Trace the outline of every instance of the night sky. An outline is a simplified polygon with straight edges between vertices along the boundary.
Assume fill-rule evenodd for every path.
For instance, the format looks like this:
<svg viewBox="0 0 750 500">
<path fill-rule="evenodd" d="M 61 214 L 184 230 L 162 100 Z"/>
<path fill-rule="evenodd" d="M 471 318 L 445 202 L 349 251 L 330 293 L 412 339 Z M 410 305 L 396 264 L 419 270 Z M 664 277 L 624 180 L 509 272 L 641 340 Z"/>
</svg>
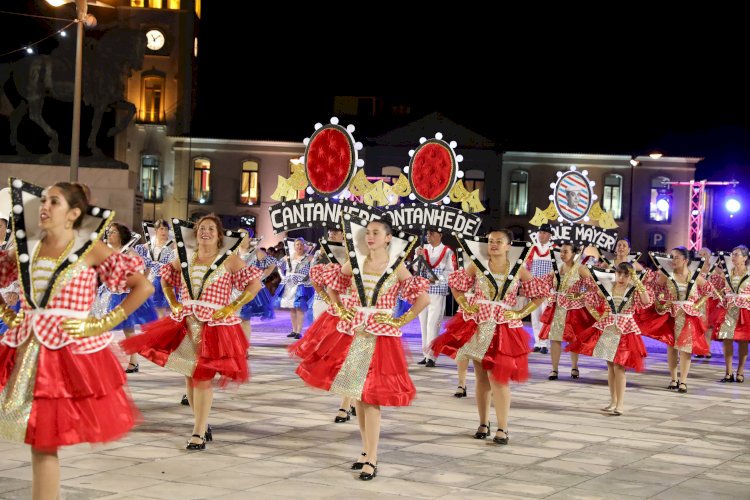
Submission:
<svg viewBox="0 0 750 500">
<path fill-rule="evenodd" d="M 486 19 L 479 14 L 465 19 L 460 12 L 450 19 L 422 19 L 417 23 L 403 14 L 385 10 L 368 12 L 368 23 L 346 12 L 324 17 L 324 21 L 311 22 L 309 12 L 294 11 L 289 4 L 278 4 L 274 13 L 247 2 L 204 1 L 201 24 L 196 114 L 192 126 L 192 135 L 244 139 L 269 139 L 299 141 L 313 133 L 313 123 L 330 119 L 334 95 L 378 95 L 387 102 L 409 104 L 414 120 L 435 111 L 497 142 L 501 150 L 642 154 L 657 149 L 668 155 L 705 157 L 695 177 L 713 180 L 739 179 L 741 195 L 750 185 L 750 81 L 743 76 L 747 58 L 742 44 L 692 30 L 689 26 L 660 25 L 658 30 L 622 30 L 628 22 L 610 19 L 596 27 L 563 23 L 558 27 L 528 23 L 528 18 Z M 0 53 L 41 37 L 50 30 L 47 22 L 25 21 L 0 15 L 4 28 L 0 33 Z M 41 0 L 2 0 L 0 10 L 49 12 Z M 353 121 L 362 137 L 384 130 Z M 729 222 L 735 230 L 747 224 L 743 215 Z M 7 118 L 0 115 L 0 133 L 7 134 Z"/>
</svg>

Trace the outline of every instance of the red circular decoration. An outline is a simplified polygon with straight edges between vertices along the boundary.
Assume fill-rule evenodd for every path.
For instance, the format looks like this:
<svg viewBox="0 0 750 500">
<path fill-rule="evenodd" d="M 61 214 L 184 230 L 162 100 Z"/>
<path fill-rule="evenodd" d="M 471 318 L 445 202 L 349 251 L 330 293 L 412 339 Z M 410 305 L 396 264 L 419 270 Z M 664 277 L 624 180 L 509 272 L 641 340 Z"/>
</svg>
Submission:
<svg viewBox="0 0 750 500">
<path fill-rule="evenodd" d="M 415 195 L 420 201 L 430 203 L 442 200 L 449 192 L 452 186 L 456 171 L 456 163 L 455 156 L 449 145 L 440 140 L 430 140 L 421 145 L 415 152 L 410 162 L 409 175 L 410 184 Z"/>
<path fill-rule="evenodd" d="M 330 124 L 322 127 L 315 132 L 309 142 L 305 152 L 305 164 L 308 180 L 313 190 L 322 195 L 333 195 L 345 189 L 355 169 L 355 157 L 352 138 L 346 130 L 338 125 Z"/>
</svg>

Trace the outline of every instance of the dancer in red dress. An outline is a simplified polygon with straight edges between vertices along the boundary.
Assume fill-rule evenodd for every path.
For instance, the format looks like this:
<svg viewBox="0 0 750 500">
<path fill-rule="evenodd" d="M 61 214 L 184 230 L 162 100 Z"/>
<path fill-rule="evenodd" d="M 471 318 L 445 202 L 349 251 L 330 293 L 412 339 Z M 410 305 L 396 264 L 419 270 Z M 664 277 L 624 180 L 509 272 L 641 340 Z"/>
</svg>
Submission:
<svg viewBox="0 0 750 500">
<path fill-rule="evenodd" d="M 701 307 L 713 291 L 713 287 L 700 275 L 703 260 L 691 262 L 686 247 L 677 247 L 671 250 L 669 257 L 660 257 L 651 252 L 650 255 L 662 274 L 650 284 L 655 298 L 654 314 L 640 315 L 638 320 L 644 334 L 667 344 L 668 363 L 672 382 L 666 388 L 683 393 L 687 392 L 687 379 L 691 362 L 691 354 L 701 354 L 706 355 L 709 351 L 705 336 L 705 328 L 701 319 Z M 678 352 L 679 354 L 679 379 L 678 376 Z"/>
<path fill-rule="evenodd" d="M 652 299 L 637 275 L 632 264 L 622 261 L 617 267 L 615 272 L 598 270 L 589 267 L 598 288 L 587 293 L 587 298 L 596 303 L 596 309 L 605 311 L 594 325 L 577 334 L 567 348 L 571 352 L 604 359 L 608 367 L 608 384 L 611 398 L 609 404 L 601 410 L 618 416 L 624 414 L 624 396 L 626 384 L 626 369 L 631 368 L 637 371 L 643 371 L 643 360 L 646 356 L 646 349 L 640 336 L 641 332 L 633 316 L 635 311 L 651 304 Z"/>
<path fill-rule="evenodd" d="M 723 341 L 723 347 L 726 366 L 726 373 L 721 382 L 744 382 L 744 366 L 748 356 L 748 341 L 750 341 L 750 278 L 750 269 L 747 264 L 749 254 L 748 247 L 741 245 L 734 248 L 730 256 L 723 255 L 725 279 L 719 289 L 722 299 L 714 326 L 714 331 L 717 339 Z M 733 346 L 734 342 L 738 342 L 739 360 L 735 377 L 732 366 L 734 350 Z"/>
<path fill-rule="evenodd" d="M 61 182 L 45 189 L 11 178 L 15 251 L 0 251 L 0 288 L 17 279 L 21 282 L 22 306 L 18 315 L 0 303 L 0 314 L 10 327 L 0 344 L 0 438 L 30 444 L 32 453 L 32 498 L 59 498 L 60 477 L 58 447 L 85 442 L 98 443 L 119 439 L 133 427 L 138 414 L 125 390 L 126 379 L 120 364 L 108 346 L 113 336 L 110 330 L 123 320 L 148 298 L 154 289 L 144 276 L 141 259 L 114 252 L 98 240 L 115 213 L 89 205 L 81 185 Z M 88 315 L 96 296 L 97 276 L 112 290 L 132 290 L 119 306 L 100 319 Z"/>
<path fill-rule="evenodd" d="M 449 285 L 462 310 L 446 325 L 446 332 L 437 338 L 432 346 L 434 354 L 446 354 L 458 360 L 465 358 L 473 359 L 476 378 L 476 396 L 480 425 L 474 437 L 482 440 L 490 434 L 489 408 L 491 395 L 494 403 L 498 425 L 494 441 L 499 444 L 508 444 L 508 430 L 507 423 L 511 399 L 509 381 L 523 382 L 528 379 L 529 334 L 524 330 L 522 320 L 543 301 L 547 291 L 542 280 L 533 277 L 523 265 L 529 248 L 526 243 L 512 243 L 513 234 L 508 230 L 491 231 L 486 238 L 464 239 L 459 236 L 458 240 L 465 252 L 471 255 L 472 265 L 467 269 L 461 267 L 450 276 Z M 521 283 L 525 296 L 531 300 L 521 310 L 516 310 L 518 290 Z M 468 301 L 465 295 L 470 289 L 475 295 Z"/>
<path fill-rule="evenodd" d="M 194 415 L 194 426 L 186 450 L 204 450 L 206 440 L 212 440 L 212 435 L 207 422 L 213 399 L 212 381 L 218 373 L 220 387 L 230 381 L 242 383 L 250 379 L 246 355 L 249 344 L 240 325 L 241 321 L 236 312 L 256 295 L 261 286 L 258 279 L 263 271 L 254 267 L 247 267 L 237 255 L 232 253 L 240 243 L 241 234 L 229 231 L 225 234 L 220 220 L 214 215 L 206 215 L 194 225 L 175 219 L 173 223 L 178 251 L 178 259 L 162 268 L 162 287 L 171 309 L 171 315 L 143 326 L 143 333 L 127 339 L 120 344 L 127 353 L 137 352 L 158 365 L 185 375 L 187 396 Z M 233 288 L 243 292 L 233 301 L 229 302 Z M 175 289 L 180 288 L 180 302 L 175 297 Z"/>
<path fill-rule="evenodd" d="M 408 406 L 417 392 L 409 376 L 406 358 L 401 341 L 401 328 L 416 317 L 429 302 L 427 291 L 430 283 L 424 278 L 412 276 L 402 262 L 417 240 L 411 235 L 408 241 L 393 235 L 390 221 L 385 218 L 367 222 L 344 218 L 344 229 L 350 260 L 342 266 L 329 263 L 329 277 L 326 281 L 327 293 L 321 289 L 320 295 L 333 305 L 339 320 L 332 323 L 330 314 L 324 313 L 310 328 L 301 342 L 307 337 L 319 338 L 314 352 L 293 350 L 304 355 L 296 373 L 309 385 L 343 396 L 354 398 L 363 446 L 361 458 L 350 467 L 361 471 L 360 480 L 370 480 L 376 476 L 381 416 L 381 406 Z M 397 319 L 392 314 L 399 293 L 414 306 Z M 350 296 L 342 301 L 340 295 L 351 291 Z M 326 327 L 324 333 L 314 331 Z"/>
<path fill-rule="evenodd" d="M 542 278 L 545 282 L 545 287 L 550 290 L 548 304 L 542 316 L 541 321 L 543 325 L 538 338 L 550 341 L 552 369 L 548 376 L 548 380 L 557 380 L 559 375 L 558 368 L 562 350 L 562 342 L 572 342 L 577 332 L 582 331 L 594 324 L 595 320 L 586 308 L 583 298 L 585 284 L 590 281 L 590 275 L 586 268 L 577 263 L 579 255 L 579 249 L 571 242 L 561 244 L 560 249 L 552 249 L 552 261 L 554 271 Z M 578 353 L 571 351 L 571 378 L 578 379 L 580 375 L 578 367 Z"/>
</svg>

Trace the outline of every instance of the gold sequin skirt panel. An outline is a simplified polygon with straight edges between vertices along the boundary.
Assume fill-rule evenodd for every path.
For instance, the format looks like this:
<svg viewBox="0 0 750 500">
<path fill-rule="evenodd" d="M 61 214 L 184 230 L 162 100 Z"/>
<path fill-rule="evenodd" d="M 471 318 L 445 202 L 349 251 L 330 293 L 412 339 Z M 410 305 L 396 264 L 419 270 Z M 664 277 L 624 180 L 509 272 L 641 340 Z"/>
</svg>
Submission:
<svg viewBox="0 0 750 500">
<path fill-rule="evenodd" d="M 11 373 L 5 385 L 0 393 L 0 439 L 24 443 L 33 402 L 33 396 L 40 350 L 41 345 L 33 334 L 25 342 L 14 350 L 4 346 L 11 356 L 15 350 L 15 363 Z"/>
<path fill-rule="evenodd" d="M 186 334 L 176 350 L 170 354 L 164 367 L 188 377 L 192 377 L 197 363 L 197 355 L 201 339 L 201 335 L 204 323 L 198 320 L 193 316 L 187 316 L 185 319 L 187 330 Z"/>
<path fill-rule="evenodd" d="M 360 401 L 369 369 L 375 350 L 377 336 L 367 334 L 362 330 L 357 330 L 354 335 L 344 362 L 330 387 L 330 392 L 345 397 L 350 397 Z"/>
<path fill-rule="evenodd" d="M 733 340 L 735 331 L 739 317 L 740 308 L 732 304 L 726 313 L 723 321 L 720 326 L 717 336 L 718 340 Z"/>
</svg>

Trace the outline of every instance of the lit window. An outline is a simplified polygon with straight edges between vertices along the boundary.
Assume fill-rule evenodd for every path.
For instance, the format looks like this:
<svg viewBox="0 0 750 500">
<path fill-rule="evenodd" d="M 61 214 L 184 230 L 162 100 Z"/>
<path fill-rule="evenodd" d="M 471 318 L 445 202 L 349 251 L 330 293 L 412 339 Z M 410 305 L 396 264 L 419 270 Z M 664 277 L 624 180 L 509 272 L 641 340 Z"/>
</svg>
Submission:
<svg viewBox="0 0 750 500">
<path fill-rule="evenodd" d="M 649 220 L 653 222 L 659 222 L 666 223 L 670 222 L 671 217 L 672 191 L 667 183 L 671 180 L 666 177 L 656 177 L 651 181 Z"/>
<path fill-rule="evenodd" d="M 474 190 L 478 190 L 479 199 L 486 207 L 487 201 L 485 197 L 485 180 L 484 171 L 480 170 L 467 170 L 463 178 L 463 183 L 465 187 L 469 192 L 473 192 Z"/>
<path fill-rule="evenodd" d="M 143 8 L 144 6 L 144 0 L 131 0 L 130 4 L 132 8 L 133 7 L 138 8 Z"/>
<path fill-rule="evenodd" d="M 176 10 L 180 9 L 180 0 L 168 0 L 168 9 Z"/>
<path fill-rule="evenodd" d="M 142 157 L 141 166 L 140 187 L 144 197 L 144 201 L 157 202 L 162 202 L 162 177 L 160 165 L 160 161 L 158 156 L 147 155 Z"/>
<path fill-rule="evenodd" d="M 611 213 L 614 219 L 621 219 L 622 176 L 615 174 L 607 174 L 604 180 L 603 203 L 603 207 L 607 212 Z"/>
<path fill-rule="evenodd" d="M 191 186 L 191 201 L 199 203 L 211 203 L 211 186 L 210 182 L 211 164 L 210 160 L 206 158 L 197 158 L 193 160 L 193 172 Z"/>
<path fill-rule="evenodd" d="M 161 9 L 163 4 L 162 0 L 149 0 L 149 7 L 152 8 L 157 9 Z"/>
<path fill-rule="evenodd" d="M 251 161 L 243 161 L 242 166 L 240 193 L 240 204 L 255 205 L 259 204 L 260 199 L 259 196 L 259 164 L 255 161 Z"/>
<path fill-rule="evenodd" d="M 528 199 L 528 173 L 521 170 L 513 170 L 511 174 L 509 192 L 509 199 L 507 213 L 510 215 L 522 216 L 527 215 Z"/>
<path fill-rule="evenodd" d="M 165 78 L 162 73 L 152 72 L 148 72 L 143 74 L 142 81 L 142 97 L 140 122 L 149 123 L 162 123 L 165 121 L 163 108 L 164 104 L 164 96 Z"/>
<path fill-rule="evenodd" d="M 201 16 L 201 0 L 195 0 L 195 4 L 194 9 L 195 7 L 195 13 L 198 18 L 202 17 Z"/>
</svg>

